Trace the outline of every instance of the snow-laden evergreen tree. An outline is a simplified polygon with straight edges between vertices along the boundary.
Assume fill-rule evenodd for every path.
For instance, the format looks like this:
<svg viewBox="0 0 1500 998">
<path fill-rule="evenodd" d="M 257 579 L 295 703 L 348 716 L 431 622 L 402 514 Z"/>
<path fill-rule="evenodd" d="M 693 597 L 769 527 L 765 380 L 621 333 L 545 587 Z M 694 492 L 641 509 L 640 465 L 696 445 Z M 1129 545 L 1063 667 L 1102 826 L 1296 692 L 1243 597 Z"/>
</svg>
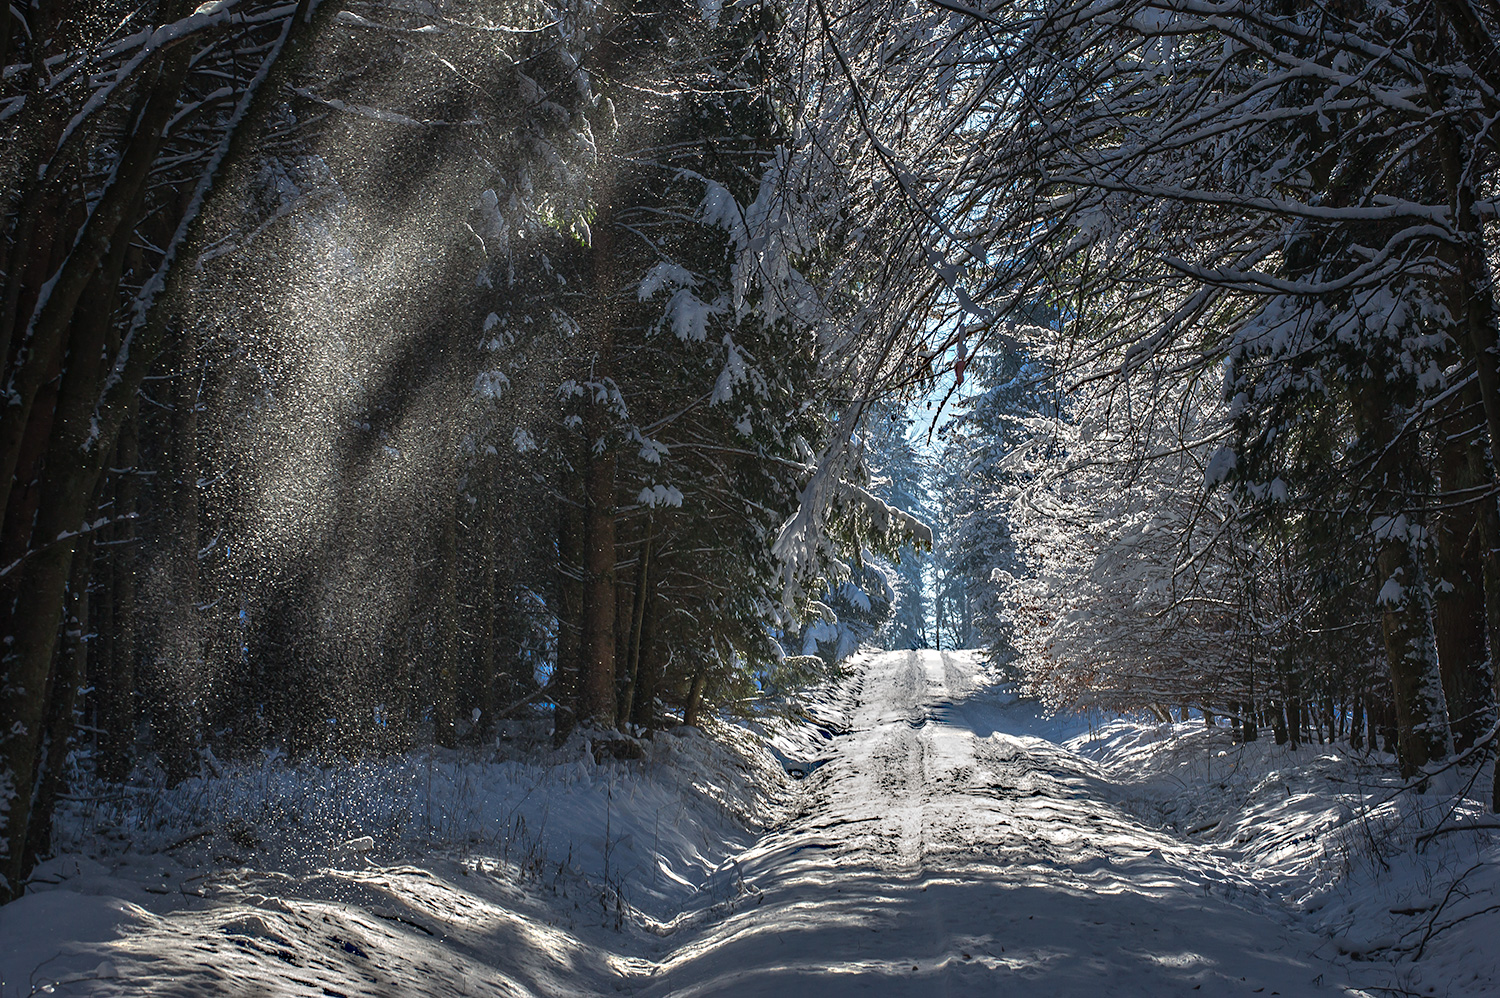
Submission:
<svg viewBox="0 0 1500 998">
<path fill-rule="evenodd" d="M 930 479 L 932 472 L 930 459 L 923 453 L 913 435 L 917 430 L 916 420 L 907 405 L 897 399 L 875 408 L 871 414 L 864 458 L 870 472 L 872 489 L 895 507 L 929 524 L 936 522 Z M 869 559 L 887 580 L 892 594 L 890 616 L 877 635 L 878 644 L 888 649 L 929 647 L 931 641 L 930 604 L 926 574 L 932 554 L 912 544 L 904 544 L 891 559 L 872 554 Z"/>
<path fill-rule="evenodd" d="M 1002 611 L 998 573 L 1017 571 L 1018 555 L 1008 511 L 1017 479 L 1026 473 L 1006 460 L 1029 439 L 1027 420 L 1053 411 L 1055 387 L 1045 367 L 1013 337 L 997 336 L 968 358 L 963 370 L 964 384 L 953 402 L 953 414 L 945 418 L 938 432 L 939 451 L 935 463 L 935 486 L 942 510 L 935 558 L 940 600 L 949 608 L 945 614 L 948 640 L 959 647 L 984 647 L 1000 662 L 1011 657 L 1009 616 Z"/>
</svg>

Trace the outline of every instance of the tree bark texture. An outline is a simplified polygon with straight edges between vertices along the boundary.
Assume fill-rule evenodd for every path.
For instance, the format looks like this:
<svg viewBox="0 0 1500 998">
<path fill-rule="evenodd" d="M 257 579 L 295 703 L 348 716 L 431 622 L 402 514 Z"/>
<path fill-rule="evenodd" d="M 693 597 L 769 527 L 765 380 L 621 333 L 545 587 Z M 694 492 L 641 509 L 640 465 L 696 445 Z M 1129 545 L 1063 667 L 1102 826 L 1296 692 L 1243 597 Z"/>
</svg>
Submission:
<svg viewBox="0 0 1500 998">
<path fill-rule="evenodd" d="M 438 744 L 448 748 L 457 747 L 457 717 L 458 675 L 461 657 L 461 643 L 458 631 L 458 482 L 445 482 L 447 493 L 437 541 L 439 570 L 437 614 L 431 634 L 436 646 L 431 649 L 437 673 L 433 711 L 434 737 Z"/>
<path fill-rule="evenodd" d="M 692 675 L 684 708 L 684 725 L 691 727 L 700 727 L 700 716 L 708 671 L 708 663 L 706 658 L 699 661 Z"/>
<path fill-rule="evenodd" d="M 1489 599 L 1496 595 L 1486 584 L 1485 557 L 1488 552 L 1483 538 L 1490 532 L 1480 526 L 1486 507 L 1494 503 L 1472 502 L 1447 507 L 1436 517 L 1435 569 L 1437 577 L 1433 599 L 1433 620 L 1441 677 L 1456 750 L 1468 749 L 1488 729 L 1494 710 L 1494 692 L 1487 640 Z M 1469 452 L 1483 449 L 1481 439 L 1451 434 L 1439 457 L 1439 484 L 1441 493 L 1452 496 L 1467 488 L 1484 485 L 1483 479 L 1474 480 L 1473 469 L 1484 467 L 1483 455 Z"/>
<path fill-rule="evenodd" d="M 555 672 L 551 682 L 554 689 L 554 742 L 560 744 L 577 726 L 583 651 L 582 631 L 584 599 L 583 564 L 583 511 L 573 503 L 559 502 L 557 537 L 558 555 L 556 604 L 558 608 L 558 630 Z"/>
<path fill-rule="evenodd" d="M 612 215 L 617 178 L 608 141 L 601 143 L 599 175 L 596 180 L 596 212 L 589 251 L 592 285 L 586 325 L 593 354 L 584 418 L 585 492 L 583 658 L 579 692 L 579 720 L 602 729 L 616 727 L 618 702 L 616 684 L 616 517 L 615 500 L 617 468 L 609 391 L 613 384 L 616 325 L 617 260 Z M 600 67 L 609 72 L 613 49 L 606 30 L 600 53 Z"/>
<path fill-rule="evenodd" d="M 580 719 L 601 728 L 614 727 L 616 722 L 615 656 L 616 646 L 615 537 L 616 529 L 614 503 L 616 463 L 612 453 L 591 455 L 588 471 L 584 562 L 585 586 L 583 632 L 583 660 L 579 704 Z"/>
<path fill-rule="evenodd" d="M 1389 537 L 1381 543 L 1377 559 L 1380 608 L 1387 663 L 1392 681 L 1399 758 L 1403 775 L 1412 777 L 1430 762 L 1444 759 L 1452 749 L 1433 627 L 1430 596 L 1420 558 L 1408 536 Z"/>
<path fill-rule="evenodd" d="M 639 685 L 646 610 L 650 597 L 650 587 L 655 583 L 650 571 L 653 538 L 651 534 L 652 525 L 649 521 L 645 529 L 646 535 L 642 543 L 632 608 L 632 623 L 627 655 L 628 676 L 619 710 L 619 724 L 622 729 L 633 722 L 635 699 Z"/>
<path fill-rule="evenodd" d="M 72 745 L 79 691 L 89 680 L 89 656 L 91 619 L 89 586 L 91 537 L 80 541 L 81 550 L 74 556 L 68 592 L 64 634 L 58 650 L 58 663 L 48 691 L 47 717 L 34 806 L 35 816 L 28 829 L 26 861 L 34 865 L 52 852 L 53 813 L 57 799 L 66 789 L 66 763 Z"/>
<path fill-rule="evenodd" d="M 136 575 L 138 559 L 135 516 L 140 504 L 139 452 L 136 416 L 127 419 L 115 449 L 115 467 L 121 471 L 114 489 L 114 523 L 108 535 L 112 542 L 102 564 L 101 590 L 109 595 L 108 654 L 96 656 L 93 680 L 100 774 L 105 780 L 122 781 L 129 775 L 137 719 L 136 700 L 137 649 L 136 636 Z"/>
</svg>

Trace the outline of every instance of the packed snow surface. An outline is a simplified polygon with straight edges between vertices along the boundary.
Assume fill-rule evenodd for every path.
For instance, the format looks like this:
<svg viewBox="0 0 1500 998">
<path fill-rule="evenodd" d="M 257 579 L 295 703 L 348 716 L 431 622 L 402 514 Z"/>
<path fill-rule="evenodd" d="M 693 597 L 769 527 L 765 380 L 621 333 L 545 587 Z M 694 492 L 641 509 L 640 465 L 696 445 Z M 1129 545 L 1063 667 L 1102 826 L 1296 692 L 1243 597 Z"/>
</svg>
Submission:
<svg viewBox="0 0 1500 998">
<path fill-rule="evenodd" d="M 666 959 L 645 994 L 656 995 L 1047 995 L 1052 996 L 1339 993 L 1337 970 L 1312 955 L 1320 940 L 1289 927 L 1272 911 L 1232 903 L 1221 896 L 1222 870 L 1171 836 L 1154 830 L 1113 804 L 1111 784 L 1078 755 L 1035 734 L 1034 705 L 1014 708 L 984 684 L 971 655 L 911 651 L 872 657 L 855 688 L 848 733 L 834 758 L 814 775 L 820 784 L 806 811 L 781 832 L 767 836 L 738 860 L 742 874 L 757 894 L 754 905 L 712 926 Z"/>
<path fill-rule="evenodd" d="M 992 681 L 975 654 L 922 651 L 860 655 L 847 680 L 786 715 L 740 725 L 716 723 L 714 740 L 687 729 L 658 734 L 639 760 L 618 762 L 579 739 L 557 752 L 538 747 L 466 755 L 433 753 L 366 767 L 227 767 L 151 798 L 79 802 L 61 817 L 72 850 L 41 868 L 29 895 L 0 910 L 0 994 L 319 995 L 776 995 L 1027 995 L 1066 996 L 1495 994 L 1496 849 L 1482 831 L 1437 836 L 1419 857 L 1400 830 L 1481 822 L 1463 788 L 1423 799 L 1448 802 L 1440 815 L 1413 810 L 1383 764 L 1316 749 L 1232 745 L 1223 729 L 1050 718 Z"/>
</svg>

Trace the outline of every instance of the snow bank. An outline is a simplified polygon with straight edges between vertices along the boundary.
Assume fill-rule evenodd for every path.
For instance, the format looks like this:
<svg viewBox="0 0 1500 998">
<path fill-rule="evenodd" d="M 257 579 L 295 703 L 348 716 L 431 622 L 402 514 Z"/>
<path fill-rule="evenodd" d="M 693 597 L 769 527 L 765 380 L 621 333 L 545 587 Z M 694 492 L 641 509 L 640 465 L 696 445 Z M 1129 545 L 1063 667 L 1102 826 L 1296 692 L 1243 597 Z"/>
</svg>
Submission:
<svg viewBox="0 0 1500 998">
<path fill-rule="evenodd" d="M 158 986 L 178 993 L 347 994 L 350 980 L 382 981 L 373 994 L 442 994 L 455 978 L 491 982 L 507 994 L 599 994 L 634 957 L 621 956 L 735 899 L 741 890 L 733 859 L 790 808 L 796 784 L 759 737 L 740 726 L 710 720 L 711 738 L 694 728 L 678 728 L 639 743 L 642 758 L 619 761 L 578 735 L 560 750 L 518 741 L 484 749 L 430 750 L 382 760 L 291 763 L 273 753 L 252 764 L 209 761 L 203 774 L 173 787 L 84 787 L 58 813 L 60 856 L 38 867 L 26 897 L 0 909 L 0 998 L 67 983 L 90 994 L 140 993 Z"/>
<path fill-rule="evenodd" d="M 312 865 L 395 861 L 437 849 L 458 849 L 609 885 L 629 904 L 659 918 L 682 910 L 712 873 L 780 815 L 787 777 L 775 756 L 744 728 L 714 721 L 713 737 L 683 726 L 640 742 L 640 760 L 596 762 L 590 738 L 576 735 L 564 748 L 432 749 L 387 759 L 290 764 L 272 752 L 255 764 L 222 764 L 175 787 L 83 793 L 64 808 L 59 820 L 60 852 L 108 861 L 127 854 L 169 853 L 187 864 L 248 864 L 300 868 Z"/>
<path fill-rule="evenodd" d="M 1202 844 L 1225 864 L 1226 891 L 1262 896 L 1284 907 L 1289 916 L 1330 939 L 1334 959 L 1368 975 L 1373 990 L 1389 989 L 1392 979 L 1407 993 L 1490 996 L 1500 978 L 1500 953 L 1491 942 L 1500 922 L 1500 836 L 1479 826 L 1499 824 L 1486 806 L 1493 765 L 1454 767 L 1431 778 L 1427 793 L 1416 793 L 1400 777 L 1393 757 L 1379 752 L 1361 753 L 1343 745 L 1277 746 L 1271 738 L 1236 745 L 1227 729 L 1195 723 L 1157 724 L 1115 721 L 1068 741 L 1066 747 L 1095 762 L 1121 790 L 1130 809 Z"/>
</svg>

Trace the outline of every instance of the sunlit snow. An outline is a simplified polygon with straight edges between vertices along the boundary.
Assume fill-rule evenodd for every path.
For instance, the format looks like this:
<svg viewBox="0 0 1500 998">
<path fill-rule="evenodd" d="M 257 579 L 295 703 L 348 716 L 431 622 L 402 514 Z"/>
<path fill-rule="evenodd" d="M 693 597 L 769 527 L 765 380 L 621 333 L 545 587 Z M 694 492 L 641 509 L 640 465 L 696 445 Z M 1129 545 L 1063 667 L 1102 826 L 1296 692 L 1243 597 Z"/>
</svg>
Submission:
<svg viewBox="0 0 1500 998">
<path fill-rule="evenodd" d="M 1050 716 L 995 682 L 972 652 L 863 653 L 845 682 L 803 701 L 792 717 L 714 726 L 718 741 L 689 728 L 657 736 L 640 762 L 596 764 L 580 739 L 557 751 L 515 743 L 482 753 L 426 753 L 354 769 L 289 767 L 278 759 L 190 782 L 147 801 L 74 801 L 62 819 L 75 849 L 42 867 L 28 897 L 0 910 L 0 996 L 54 985 L 59 993 L 437 995 L 469 992 L 527 995 L 962 995 L 1383 994 L 1392 980 L 1444 982 L 1445 994 L 1482 995 L 1496 974 L 1481 913 L 1495 902 L 1497 848 L 1441 839 L 1417 853 L 1402 830 L 1440 819 L 1390 792 L 1387 766 L 1329 748 L 1231 744 L 1224 729 Z M 1431 912 L 1454 867 L 1472 867 L 1444 920 L 1464 923 L 1429 940 L 1426 960 L 1395 972 L 1386 958 L 1421 939 L 1421 917 L 1398 912 Z"/>
</svg>

